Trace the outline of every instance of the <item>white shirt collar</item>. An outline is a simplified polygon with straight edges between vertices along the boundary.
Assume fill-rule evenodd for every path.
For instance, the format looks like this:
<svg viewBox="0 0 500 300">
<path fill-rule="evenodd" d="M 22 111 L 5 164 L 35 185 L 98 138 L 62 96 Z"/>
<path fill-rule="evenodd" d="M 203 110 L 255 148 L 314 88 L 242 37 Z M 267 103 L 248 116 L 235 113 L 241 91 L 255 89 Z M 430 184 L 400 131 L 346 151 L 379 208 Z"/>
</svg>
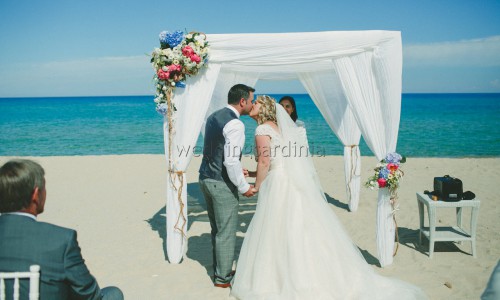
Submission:
<svg viewBox="0 0 500 300">
<path fill-rule="evenodd" d="M 240 113 L 231 105 L 227 105 L 227 108 L 231 109 L 236 114 L 238 118 L 240 117 Z"/>
<path fill-rule="evenodd" d="M 18 215 L 32 218 L 32 219 L 36 220 L 36 216 L 33 215 L 28 213 L 20 212 L 10 212 L 8 213 L 1 213 L 4 215 L 10 214 L 14 215 Z"/>
</svg>

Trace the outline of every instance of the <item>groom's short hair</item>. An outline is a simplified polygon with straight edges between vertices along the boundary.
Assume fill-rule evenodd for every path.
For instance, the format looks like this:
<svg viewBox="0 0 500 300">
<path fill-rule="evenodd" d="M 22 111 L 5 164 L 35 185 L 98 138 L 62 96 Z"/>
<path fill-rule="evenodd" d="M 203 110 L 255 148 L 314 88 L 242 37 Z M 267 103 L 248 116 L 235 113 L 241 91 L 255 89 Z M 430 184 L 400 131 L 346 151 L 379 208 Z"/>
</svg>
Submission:
<svg viewBox="0 0 500 300">
<path fill-rule="evenodd" d="M 247 99 L 249 97 L 250 93 L 255 91 L 255 89 L 251 87 L 247 86 L 243 84 L 236 84 L 229 90 L 228 97 L 228 104 L 238 104 L 241 98 Z"/>
</svg>

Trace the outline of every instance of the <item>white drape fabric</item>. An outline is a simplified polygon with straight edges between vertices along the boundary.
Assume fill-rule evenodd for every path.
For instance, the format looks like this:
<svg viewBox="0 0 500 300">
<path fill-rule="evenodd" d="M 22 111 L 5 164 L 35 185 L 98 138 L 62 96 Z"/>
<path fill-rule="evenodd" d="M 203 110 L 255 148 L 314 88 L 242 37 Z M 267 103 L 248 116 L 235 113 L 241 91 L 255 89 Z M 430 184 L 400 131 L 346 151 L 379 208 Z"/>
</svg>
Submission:
<svg viewBox="0 0 500 300">
<path fill-rule="evenodd" d="M 360 192 L 361 180 L 361 157 L 360 150 L 358 144 L 353 144 L 351 145 L 344 146 L 344 170 L 346 182 L 346 191 L 348 198 L 349 204 L 348 202 L 349 209 L 352 213 L 358 210 Z"/>
<path fill-rule="evenodd" d="M 179 263 L 187 250 L 187 179 L 185 173 L 187 167 L 192 157 L 194 147 L 196 143 L 202 123 L 210 102 L 214 87 L 211 78 L 217 78 L 220 69 L 220 65 L 214 64 L 210 64 L 207 69 L 203 70 L 199 76 L 186 79 L 186 89 L 175 89 L 173 96 L 173 100 L 177 109 L 173 120 L 175 130 L 172 141 L 172 152 L 169 156 L 169 142 L 168 119 L 164 117 L 164 138 L 165 152 L 168 166 L 168 160 L 172 159 L 172 170 L 168 170 L 167 184 L 166 219 L 166 245 L 168 257 L 170 263 Z M 178 176 L 176 172 L 180 172 Z"/>
<path fill-rule="evenodd" d="M 344 169 L 347 197 L 350 211 L 355 212 L 358 208 L 360 188 L 360 175 L 361 163 L 359 145 L 361 134 L 343 91 L 340 81 L 335 71 L 333 63 L 332 62 L 330 71 L 325 71 L 314 73 L 299 73 L 300 80 L 313 100 L 322 115 L 332 130 L 344 145 Z"/>
<path fill-rule="evenodd" d="M 336 58 L 334 62 L 345 93 L 358 125 L 367 144 L 379 160 L 383 159 L 388 153 L 395 151 L 396 147 L 400 116 L 401 104 L 400 98 L 401 92 L 402 59 L 401 52 L 390 50 L 401 49 L 401 41 L 396 39 L 383 43 L 384 47 L 375 46 L 372 50 L 351 56 Z M 390 198 L 387 193 L 379 192 L 376 228 L 378 257 L 382 266 L 392 264 L 393 246 L 395 231 L 390 229 L 394 227 Z M 391 58 L 386 57 L 386 53 L 391 53 Z"/>
<path fill-rule="evenodd" d="M 379 262 L 382 268 L 393 263 L 393 257 L 395 241 L 395 224 L 393 218 L 392 207 L 390 203 L 390 193 L 388 188 L 382 188 L 378 190 L 377 213 L 377 224 L 376 239 Z"/>
<path fill-rule="evenodd" d="M 395 151 L 399 124 L 401 86 L 397 94 L 391 95 L 387 87 L 381 85 L 375 77 L 375 74 L 382 74 L 386 71 L 373 72 L 377 65 L 383 65 L 383 63 L 374 64 L 374 56 L 373 51 L 368 51 L 357 55 L 339 58 L 334 60 L 343 88 L 350 106 L 367 144 L 380 161 L 387 153 Z M 400 101 L 393 101 L 397 96 Z"/>
<path fill-rule="evenodd" d="M 402 52 L 400 31 L 336 31 L 297 33 L 233 34 L 206 34 L 210 45 L 208 69 L 194 78 L 188 78 L 185 89 L 176 88 L 174 96 L 178 110 L 176 114 L 176 128 L 173 151 L 175 156 L 179 156 L 179 149 L 190 147 L 189 156 L 176 158 L 174 170 L 184 172 L 192 156 L 192 150 L 204 121 L 210 113 L 226 105 L 228 89 L 237 82 L 253 86 L 259 80 L 281 80 L 300 79 L 332 129 L 346 147 L 344 152 L 346 177 L 346 188 L 349 198 L 349 206 L 352 211 L 356 211 L 359 196 L 360 164 L 358 143 L 360 132 L 371 149 L 378 159 L 395 150 L 399 121 L 401 94 Z M 185 234 L 174 228 L 181 209 L 187 219 L 185 194 L 186 178 L 183 178 L 183 208 L 175 206 L 173 199 L 177 199 L 178 188 L 173 187 L 181 182 L 167 184 L 167 252 L 171 263 L 179 262 L 184 254 L 186 242 Z M 168 158 L 168 148 L 166 143 L 166 154 Z M 167 131 L 165 140 L 169 140 Z"/>
</svg>

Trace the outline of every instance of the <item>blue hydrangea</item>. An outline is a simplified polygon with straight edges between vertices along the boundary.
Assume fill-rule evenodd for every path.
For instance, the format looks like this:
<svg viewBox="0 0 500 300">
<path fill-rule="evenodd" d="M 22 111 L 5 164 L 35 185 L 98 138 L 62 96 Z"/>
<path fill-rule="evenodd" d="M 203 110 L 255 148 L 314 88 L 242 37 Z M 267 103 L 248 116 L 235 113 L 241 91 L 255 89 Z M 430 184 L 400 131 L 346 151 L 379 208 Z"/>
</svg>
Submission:
<svg viewBox="0 0 500 300">
<path fill-rule="evenodd" d="M 389 174 L 390 174 L 390 171 L 386 168 L 385 167 L 383 168 L 379 171 L 379 176 L 377 177 L 387 179 Z"/>
<path fill-rule="evenodd" d="M 167 31 L 162 31 L 159 36 L 160 43 L 163 45 L 168 44 L 170 48 L 172 48 L 178 45 L 182 42 L 184 38 L 184 34 L 182 31 L 178 30 L 171 33 Z"/>
<path fill-rule="evenodd" d="M 175 83 L 175 86 L 181 88 L 185 88 L 186 86 L 186 85 L 183 81 L 179 81 Z"/>
<path fill-rule="evenodd" d="M 385 159 L 386 162 L 389 163 L 399 163 L 401 161 L 402 157 L 401 155 L 395 152 L 387 154 L 387 155 Z"/>
<path fill-rule="evenodd" d="M 167 31 L 162 31 L 159 35 L 159 40 L 161 44 L 166 44 Z"/>
</svg>

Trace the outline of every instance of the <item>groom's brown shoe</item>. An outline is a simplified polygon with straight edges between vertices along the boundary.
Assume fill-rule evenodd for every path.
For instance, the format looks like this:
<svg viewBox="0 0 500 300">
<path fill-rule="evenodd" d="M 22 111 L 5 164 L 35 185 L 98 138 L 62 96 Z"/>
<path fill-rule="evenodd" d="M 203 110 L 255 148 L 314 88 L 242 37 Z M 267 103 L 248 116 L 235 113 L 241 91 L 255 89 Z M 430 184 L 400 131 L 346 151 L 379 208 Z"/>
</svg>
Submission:
<svg viewBox="0 0 500 300">
<path fill-rule="evenodd" d="M 231 283 L 214 283 L 214 286 L 217 287 L 223 288 L 227 288 L 231 287 Z M 235 275 L 235 271 L 233 270 L 234 271 L 230 272 L 229 276 L 233 277 Z"/>
</svg>

